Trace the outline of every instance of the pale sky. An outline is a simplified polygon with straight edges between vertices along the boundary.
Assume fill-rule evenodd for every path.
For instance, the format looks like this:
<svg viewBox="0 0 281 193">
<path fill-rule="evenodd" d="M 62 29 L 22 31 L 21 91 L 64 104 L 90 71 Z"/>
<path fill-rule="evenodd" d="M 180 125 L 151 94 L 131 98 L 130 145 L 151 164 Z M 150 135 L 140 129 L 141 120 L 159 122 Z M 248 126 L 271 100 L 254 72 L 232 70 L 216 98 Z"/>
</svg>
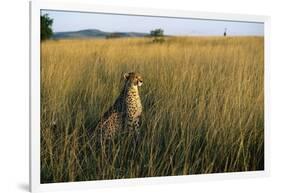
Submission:
<svg viewBox="0 0 281 193">
<path fill-rule="evenodd" d="M 75 31 L 87 29 L 96 29 L 107 32 L 140 32 L 149 33 L 152 29 L 160 28 L 164 30 L 164 34 L 169 35 L 198 35 L 202 36 L 215 35 L 222 35 L 226 27 L 227 29 L 227 34 L 235 36 L 243 36 L 247 35 L 264 36 L 264 24 L 262 23 L 231 21 L 225 21 L 211 20 L 197 19 L 179 18 L 159 17 L 143 16 L 127 15 L 105 14 L 93 13 L 60 11 L 42 10 L 41 14 L 47 13 L 50 17 L 54 19 L 53 28 L 53 32 L 71 31 Z"/>
</svg>

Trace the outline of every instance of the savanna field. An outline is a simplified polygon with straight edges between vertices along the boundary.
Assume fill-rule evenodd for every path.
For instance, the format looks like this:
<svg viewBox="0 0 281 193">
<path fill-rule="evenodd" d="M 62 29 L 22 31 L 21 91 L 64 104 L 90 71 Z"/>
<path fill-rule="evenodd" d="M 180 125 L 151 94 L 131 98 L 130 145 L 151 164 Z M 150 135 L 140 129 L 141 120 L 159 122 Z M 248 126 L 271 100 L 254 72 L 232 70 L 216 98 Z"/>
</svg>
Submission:
<svg viewBox="0 0 281 193">
<path fill-rule="evenodd" d="M 150 38 L 133 38 L 66 40 L 50 40 L 42 42 L 41 49 L 41 183 L 130 178 L 160 176 L 199 174 L 225 172 L 264 170 L 264 91 L 263 87 L 264 49 L 263 37 L 169 37 L 162 43 L 153 43 Z M 132 145 L 132 137 L 124 136 L 112 140 L 111 146 L 106 154 L 101 153 L 100 148 L 87 135 L 88 128 L 94 128 L 102 115 L 113 103 L 119 94 L 122 84 L 122 73 L 133 71 L 140 72 L 145 83 L 139 89 L 143 107 L 143 122 L 140 130 L 141 140 L 137 146 Z"/>
</svg>

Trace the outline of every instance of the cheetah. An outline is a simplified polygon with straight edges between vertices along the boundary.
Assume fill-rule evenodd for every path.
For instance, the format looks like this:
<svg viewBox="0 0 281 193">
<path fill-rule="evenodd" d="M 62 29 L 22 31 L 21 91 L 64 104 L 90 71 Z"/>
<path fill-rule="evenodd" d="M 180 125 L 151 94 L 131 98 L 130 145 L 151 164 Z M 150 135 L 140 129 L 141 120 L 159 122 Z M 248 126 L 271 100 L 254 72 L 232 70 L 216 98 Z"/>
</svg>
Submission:
<svg viewBox="0 0 281 193">
<path fill-rule="evenodd" d="M 116 133 L 131 132 L 135 132 L 138 136 L 139 129 L 141 122 L 142 106 L 140 97 L 139 92 L 139 88 L 143 83 L 143 79 L 139 74 L 134 72 L 128 73 L 123 73 L 124 85 L 119 96 L 117 98 L 113 105 L 106 111 L 98 123 L 97 128 L 102 136 L 102 139 L 109 139 L 113 137 Z"/>
</svg>

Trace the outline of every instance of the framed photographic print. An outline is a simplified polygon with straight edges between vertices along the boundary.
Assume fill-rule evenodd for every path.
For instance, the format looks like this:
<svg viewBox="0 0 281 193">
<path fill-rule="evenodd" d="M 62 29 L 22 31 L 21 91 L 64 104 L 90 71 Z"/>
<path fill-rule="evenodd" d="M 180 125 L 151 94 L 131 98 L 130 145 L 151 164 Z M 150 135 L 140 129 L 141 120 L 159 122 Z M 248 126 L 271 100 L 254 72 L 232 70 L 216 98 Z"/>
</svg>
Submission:
<svg viewBox="0 0 281 193">
<path fill-rule="evenodd" d="M 173 10 L 147 9 L 81 4 L 35 1 L 30 4 L 31 29 L 30 34 L 30 102 L 31 106 L 30 123 L 30 187 L 32 192 L 50 190 L 160 183 L 186 182 L 192 180 L 202 180 L 266 176 L 269 170 L 268 155 L 268 120 L 269 28 L 269 18 L 265 16 L 226 14 Z"/>
</svg>

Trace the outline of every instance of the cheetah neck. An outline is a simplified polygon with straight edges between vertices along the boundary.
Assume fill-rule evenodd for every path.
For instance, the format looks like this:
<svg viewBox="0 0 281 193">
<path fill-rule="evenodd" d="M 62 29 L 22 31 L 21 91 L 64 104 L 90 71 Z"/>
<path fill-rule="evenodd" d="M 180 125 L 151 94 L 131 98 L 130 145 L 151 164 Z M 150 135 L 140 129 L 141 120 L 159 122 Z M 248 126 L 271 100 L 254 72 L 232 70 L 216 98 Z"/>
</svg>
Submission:
<svg viewBox="0 0 281 193">
<path fill-rule="evenodd" d="M 130 85 L 126 85 L 124 88 L 123 92 L 124 94 L 124 98 L 128 106 L 128 103 L 132 104 L 133 103 L 138 103 L 137 106 L 141 105 L 140 104 L 140 100 L 139 91 L 137 86 Z M 128 100 L 129 99 L 131 100 Z"/>
<path fill-rule="evenodd" d="M 134 94 L 138 96 L 139 96 L 138 87 L 136 86 L 131 86 L 129 87 L 128 87 L 127 91 L 127 95 Z"/>
<path fill-rule="evenodd" d="M 142 110 L 141 100 L 139 94 L 138 88 L 137 86 L 133 86 L 129 88 L 127 92 L 126 99 L 126 104 L 128 108 L 135 108 L 136 112 L 136 114 L 140 114 Z"/>
</svg>

